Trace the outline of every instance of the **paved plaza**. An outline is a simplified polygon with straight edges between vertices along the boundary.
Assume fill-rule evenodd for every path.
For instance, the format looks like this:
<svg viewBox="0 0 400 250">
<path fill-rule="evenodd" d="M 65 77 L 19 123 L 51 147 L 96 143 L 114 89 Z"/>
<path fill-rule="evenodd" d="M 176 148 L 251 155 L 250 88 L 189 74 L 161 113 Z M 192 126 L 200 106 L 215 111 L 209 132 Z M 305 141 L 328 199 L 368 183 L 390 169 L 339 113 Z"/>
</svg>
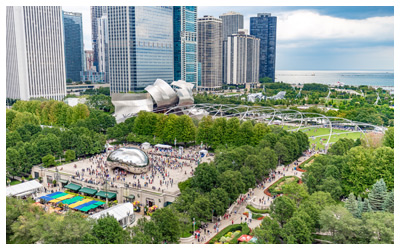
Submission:
<svg viewBox="0 0 400 250">
<path fill-rule="evenodd" d="M 57 167 L 61 175 L 69 175 L 71 179 L 76 179 L 90 184 L 99 185 L 104 185 L 106 178 L 111 187 L 125 187 L 126 184 L 132 187 L 149 189 L 162 192 L 163 190 L 172 192 L 179 191 L 178 183 L 186 180 L 192 176 L 199 162 L 209 162 L 213 160 L 213 157 L 208 156 L 201 158 L 199 155 L 200 148 L 192 148 L 184 149 L 180 157 L 178 150 L 173 149 L 171 153 L 157 151 L 153 148 L 143 150 L 148 155 L 150 162 L 150 166 L 154 166 L 146 173 L 142 174 L 133 174 L 118 168 L 111 170 L 107 161 L 107 156 L 112 152 L 123 145 L 119 145 L 113 150 L 109 150 L 106 152 L 92 157 L 77 161 Z M 138 146 L 126 144 L 124 147 L 134 147 L 139 148 Z M 55 167 L 50 169 L 55 171 Z"/>
</svg>

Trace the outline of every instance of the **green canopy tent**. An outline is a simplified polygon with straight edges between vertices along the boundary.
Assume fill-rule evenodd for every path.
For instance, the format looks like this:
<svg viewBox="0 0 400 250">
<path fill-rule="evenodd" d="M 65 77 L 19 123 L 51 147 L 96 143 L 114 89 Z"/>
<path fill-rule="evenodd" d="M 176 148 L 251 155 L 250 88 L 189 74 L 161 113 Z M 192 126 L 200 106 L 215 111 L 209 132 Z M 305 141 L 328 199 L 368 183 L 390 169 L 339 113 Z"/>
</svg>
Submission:
<svg viewBox="0 0 400 250">
<path fill-rule="evenodd" d="M 77 191 L 81 189 L 81 186 L 77 185 L 73 183 L 69 183 L 69 184 L 64 187 L 64 188 L 69 189 L 75 191 Z"/>
<path fill-rule="evenodd" d="M 97 192 L 97 190 L 85 187 L 82 188 L 78 191 L 80 192 L 91 195 L 95 195 Z"/>
<path fill-rule="evenodd" d="M 109 192 L 100 191 L 95 195 L 105 199 L 106 198 L 110 199 L 114 199 L 116 198 L 116 194 L 117 193 Z"/>
</svg>

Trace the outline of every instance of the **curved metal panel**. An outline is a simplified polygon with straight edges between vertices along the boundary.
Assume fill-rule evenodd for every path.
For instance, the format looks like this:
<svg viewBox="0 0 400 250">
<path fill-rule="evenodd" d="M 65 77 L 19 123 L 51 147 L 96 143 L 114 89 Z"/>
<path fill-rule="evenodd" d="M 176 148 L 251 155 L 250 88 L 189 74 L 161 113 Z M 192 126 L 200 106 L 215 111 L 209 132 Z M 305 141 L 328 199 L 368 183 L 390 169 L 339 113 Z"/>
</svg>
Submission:
<svg viewBox="0 0 400 250">
<path fill-rule="evenodd" d="M 156 103 L 157 107 L 161 107 L 170 106 L 178 102 L 178 97 L 177 95 L 170 85 L 164 81 L 160 79 L 157 79 L 152 86 L 151 84 L 144 89 L 149 92 L 155 103 Z"/>
<path fill-rule="evenodd" d="M 123 122 L 128 118 L 133 116 L 142 110 L 150 112 L 154 111 L 153 110 L 153 102 L 150 94 L 146 93 L 135 94 L 133 93 L 115 93 L 111 94 L 112 102 L 115 107 L 115 111 L 114 116 L 116 119 L 117 123 Z"/>
<path fill-rule="evenodd" d="M 195 104 L 194 103 L 194 101 L 192 89 L 193 89 L 194 85 L 190 83 L 188 83 L 182 80 L 178 80 L 180 81 L 175 81 L 171 83 L 171 86 L 176 87 L 175 90 L 179 98 L 179 101 L 178 106 L 182 106 Z"/>
</svg>

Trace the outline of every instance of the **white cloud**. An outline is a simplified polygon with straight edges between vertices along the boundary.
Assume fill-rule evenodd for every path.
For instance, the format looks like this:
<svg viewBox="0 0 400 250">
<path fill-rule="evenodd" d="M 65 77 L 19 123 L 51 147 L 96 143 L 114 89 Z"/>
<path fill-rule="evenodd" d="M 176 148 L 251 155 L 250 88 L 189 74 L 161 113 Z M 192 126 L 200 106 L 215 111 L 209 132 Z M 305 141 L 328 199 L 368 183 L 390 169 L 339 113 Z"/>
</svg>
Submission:
<svg viewBox="0 0 400 250">
<path fill-rule="evenodd" d="M 359 20 L 339 18 L 330 16 L 322 15 L 316 12 L 308 10 L 297 10 L 299 11 L 285 12 L 278 14 L 277 40 L 282 41 L 289 41 L 319 39 L 323 40 L 330 39 L 358 40 L 373 41 L 393 41 L 394 27 L 394 17 L 375 17 Z"/>
</svg>

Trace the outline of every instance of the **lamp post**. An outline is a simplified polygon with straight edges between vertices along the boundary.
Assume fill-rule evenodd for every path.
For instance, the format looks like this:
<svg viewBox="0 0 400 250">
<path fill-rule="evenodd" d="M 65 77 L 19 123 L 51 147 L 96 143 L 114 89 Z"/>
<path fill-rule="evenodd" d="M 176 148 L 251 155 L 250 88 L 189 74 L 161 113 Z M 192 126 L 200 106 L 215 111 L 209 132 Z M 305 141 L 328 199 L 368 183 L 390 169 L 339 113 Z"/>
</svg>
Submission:
<svg viewBox="0 0 400 250">
<path fill-rule="evenodd" d="M 195 233 L 195 225 L 196 221 L 195 223 L 195 218 L 193 218 L 193 236 Z"/>
</svg>

